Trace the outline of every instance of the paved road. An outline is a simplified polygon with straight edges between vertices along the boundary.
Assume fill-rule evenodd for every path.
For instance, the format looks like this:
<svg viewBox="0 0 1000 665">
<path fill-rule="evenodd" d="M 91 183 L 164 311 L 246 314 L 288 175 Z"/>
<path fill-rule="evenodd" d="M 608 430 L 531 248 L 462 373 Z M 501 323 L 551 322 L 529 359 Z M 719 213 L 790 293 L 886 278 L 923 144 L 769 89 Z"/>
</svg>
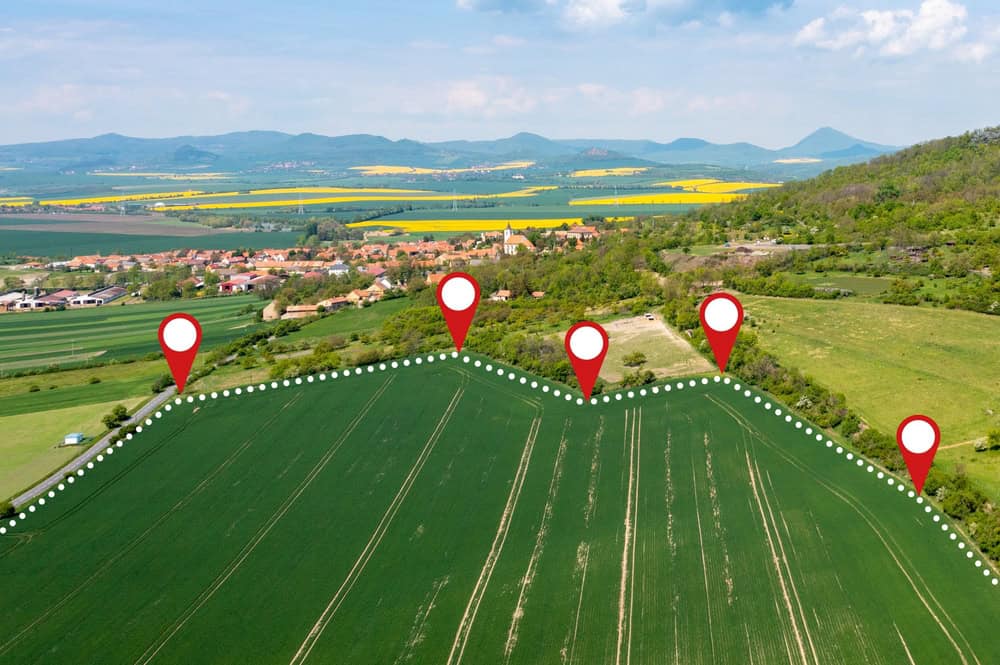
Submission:
<svg viewBox="0 0 1000 665">
<path fill-rule="evenodd" d="M 117 429 L 108 433 L 84 452 L 29 490 L 12 499 L 13 505 L 18 508 L 31 502 L 37 497 L 59 483 L 69 474 L 84 466 L 91 460 L 107 448 L 109 439 L 116 433 Z M 158 394 L 133 415 L 127 423 L 141 421 L 167 401 L 172 398 L 176 390 L 176 386 L 171 386 L 164 391 Z"/>
</svg>

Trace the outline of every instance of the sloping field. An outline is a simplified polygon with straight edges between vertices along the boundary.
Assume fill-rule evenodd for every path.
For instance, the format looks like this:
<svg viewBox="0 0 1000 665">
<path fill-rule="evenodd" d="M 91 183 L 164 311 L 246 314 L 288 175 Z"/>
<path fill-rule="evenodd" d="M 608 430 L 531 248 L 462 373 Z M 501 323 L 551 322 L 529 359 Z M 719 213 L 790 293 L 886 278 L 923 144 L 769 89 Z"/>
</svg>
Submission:
<svg viewBox="0 0 1000 665">
<path fill-rule="evenodd" d="M 121 306 L 115 303 L 93 308 L 48 312 L 11 313 L 0 316 L 0 369 L 7 370 L 54 365 L 69 366 L 97 356 L 103 360 L 134 358 L 151 353 L 150 341 L 163 317 L 178 310 L 177 302 L 163 302 Z M 205 349 L 245 334 L 256 325 L 252 314 L 240 313 L 245 307 L 258 302 L 253 296 L 229 296 L 186 301 L 182 304 L 183 310 L 198 318 L 203 330 L 202 344 Z"/>
<path fill-rule="evenodd" d="M 0 535 L 0 573 L 5 611 L 0 614 L 0 663 L 608 663 L 979 664 L 996 662 L 1000 591 L 938 517 L 885 478 L 792 419 L 755 393 L 722 381 L 673 383 L 583 406 L 556 386 L 481 360 L 438 356 L 382 369 L 273 385 L 177 405 L 22 520 Z"/>
</svg>

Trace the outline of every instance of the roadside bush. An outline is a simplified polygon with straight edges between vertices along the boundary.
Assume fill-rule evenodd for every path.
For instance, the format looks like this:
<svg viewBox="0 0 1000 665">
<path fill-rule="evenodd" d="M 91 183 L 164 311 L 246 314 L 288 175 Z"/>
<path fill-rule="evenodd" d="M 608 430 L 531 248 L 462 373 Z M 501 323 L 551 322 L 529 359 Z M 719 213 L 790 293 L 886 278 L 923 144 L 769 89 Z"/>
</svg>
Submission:
<svg viewBox="0 0 1000 665">
<path fill-rule="evenodd" d="M 8 501 L 2 501 L 0 504 L 0 518 L 8 518 L 14 516 L 16 512 L 13 504 Z"/>
<path fill-rule="evenodd" d="M 172 376 L 168 374 L 163 374 L 154 381 L 151 387 L 153 393 L 157 393 L 161 392 L 174 383 Z"/>
</svg>

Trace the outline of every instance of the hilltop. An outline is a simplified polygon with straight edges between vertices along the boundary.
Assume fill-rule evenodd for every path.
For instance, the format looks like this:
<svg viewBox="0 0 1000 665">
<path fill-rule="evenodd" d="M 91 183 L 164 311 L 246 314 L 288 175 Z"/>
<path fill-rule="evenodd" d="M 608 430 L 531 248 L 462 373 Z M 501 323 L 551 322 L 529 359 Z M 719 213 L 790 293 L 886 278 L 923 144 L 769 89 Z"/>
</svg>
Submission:
<svg viewBox="0 0 1000 665">
<path fill-rule="evenodd" d="M 882 155 L 866 163 L 836 168 L 814 178 L 757 194 L 744 201 L 702 209 L 696 214 L 700 219 L 750 231 L 781 235 L 793 234 L 797 241 L 880 241 L 900 245 L 919 243 L 934 244 L 943 238 L 954 240 L 964 231 L 984 231 L 995 228 L 1000 217 L 1000 127 L 967 132 L 960 136 L 928 141 L 888 155 Z"/>
</svg>

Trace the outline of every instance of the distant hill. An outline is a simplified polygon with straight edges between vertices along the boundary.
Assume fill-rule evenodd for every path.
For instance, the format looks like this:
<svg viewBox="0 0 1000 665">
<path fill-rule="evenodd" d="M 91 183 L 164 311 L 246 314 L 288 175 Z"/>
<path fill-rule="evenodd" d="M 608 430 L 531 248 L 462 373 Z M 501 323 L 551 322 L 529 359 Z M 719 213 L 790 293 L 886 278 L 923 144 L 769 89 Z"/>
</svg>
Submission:
<svg viewBox="0 0 1000 665">
<path fill-rule="evenodd" d="M 898 148 L 863 141 L 830 128 L 821 128 L 787 149 L 771 150 L 748 143 L 715 144 L 698 138 L 680 138 L 667 143 L 645 140 L 591 139 L 554 140 L 525 131 L 500 140 L 460 140 L 426 143 L 406 139 L 394 141 L 381 136 L 364 134 L 331 137 L 312 133 L 294 135 L 270 131 L 237 132 L 214 136 L 186 136 L 152 139 L 130 137 L 112 133 L 90 138 L 0 146 L 0 165 L 44 170 L 140 167 L 145 168 L 176 168 L 212 164 L 214 169 L 249 170 L 281 163 L 295 162 L 336 169 L 368 164 L 389 164 L 428 167 L 458 167 L 514 160 L 530 160 L 542 167 L 559 168 L 569 164 L 578 168 L 589 160 L 639 166 L 663 164 L 699 164 L 787 173 L 794 177 L 812 174 L 838 165 L 865 160 Z"/>
</svg>

